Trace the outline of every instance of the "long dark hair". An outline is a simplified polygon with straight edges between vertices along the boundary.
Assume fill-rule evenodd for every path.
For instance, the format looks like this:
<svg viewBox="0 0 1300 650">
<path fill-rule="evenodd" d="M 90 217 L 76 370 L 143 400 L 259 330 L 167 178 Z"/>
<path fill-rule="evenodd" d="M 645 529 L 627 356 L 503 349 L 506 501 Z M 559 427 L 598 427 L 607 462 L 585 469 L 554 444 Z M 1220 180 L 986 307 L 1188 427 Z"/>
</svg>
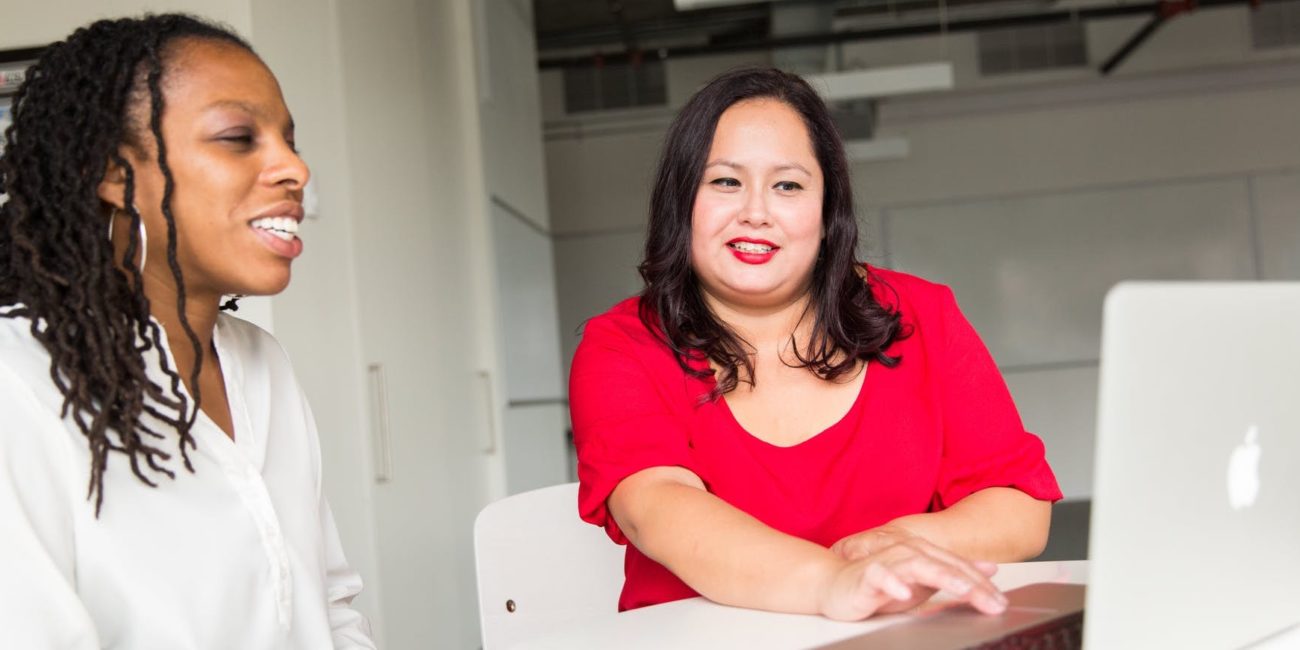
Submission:
<svg viewBox="0 0 1300 650">
<path fill-rule="evenodd" d="M 741 379 L 738 370 L 744 368 L 744 382 L 755 383 L 751 345 L 712 313 L 704 301 L 689 257 L 694 203 L 719 118 L 726 109 L 743 100 L 765 98 L 782 101 L 801 115 L 826 182 L 822 208 L 824 236 L 812 274 L 809 306 L 812 318 L 812 334 L 806 346 L 792 346 L 799 365 L 826 379 L 835 379 L 853 371 L 860 359 L 894 366 L 899 360 L 883 352 L 900 335 L 900 315 L 879 303 L 857 270 L 865 268 L 854 259 L 858 235 L 847 163 L 840 138 L 824 102 L 801 77 L 775 69 L 740 69 L 715 78 L 691 98 L 669 127 L 660 159 L 651 198 L 647 241 L 639 271 L 644 281 L 639 314 L 642 322 L 672 349 L 681 367 L 689 374 L 705 379 L 713 370 L 697 366 L 708 359 L 720 368 L 710 399 L 735 389 Z"/>
<path fill-rule="evenodd" d="M 124 455 L 137 479 L 153 487 L 157 476 L 175 477 L 172 454 L 159 445 L 168 437 L 141 420 L 146 413 L 174 429 L 181 466 L 193 472 L 188 451 L 196 446 L 190 430 L 199 412 L 199 374 L 203 357 L 200 343 L 186 316 L 184 285 L 176 255 L 176 225 L 171 205 L 174 183 L 162 134 L 163 86 L 167 64 L 183 38 L 218 41 L 253 50 L 231 31 L 188 15 L 168 14 L 94 22 L 47 48 L 28 72 L 12 103 L 13 124 L 6 130 L 0 177 L 9 199 L 0 209 L 0 306 L 3 317 L 31 319 L 31 333 L 50 354 L 50 377 L 64 397 L 61 416 L 71 418 L 89 442 L 91 462 L 87 499 L 93 499 L 97 516 L 104 501 L 103 478 L 111 451 Z M 135 170 L 118 151 L 123 144 L 143 150 L 151 137 L 165 185 L 160 207 L 167 224 L 167 260 L 177 287 L 179 320 L 196 355 L 191 381 L 193 404 L 185 396 L 180 375 L 170 364 L 158 324 L 151 319 L 137 258 L 141 217 L 134 204 Z M 111 161 L 125 176 L 125 208 L 131 219 L 130 240 L 119 266 L 107 236 L 109 215 L 96 192 Z M 145 358 L 152 349 L 171 385 L 165 389 L 148 377 Z"/>
</svg>

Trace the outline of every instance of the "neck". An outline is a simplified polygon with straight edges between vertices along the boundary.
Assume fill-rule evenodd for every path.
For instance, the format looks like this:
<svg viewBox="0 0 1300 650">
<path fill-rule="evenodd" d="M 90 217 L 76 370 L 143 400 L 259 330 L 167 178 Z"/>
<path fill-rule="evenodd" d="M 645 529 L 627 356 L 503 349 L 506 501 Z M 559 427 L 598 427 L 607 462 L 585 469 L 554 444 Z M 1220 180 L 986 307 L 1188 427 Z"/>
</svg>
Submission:
<svg viewBox="0 0 1300 650">
<path fill-rule="evenodd" d="M 757 305 L 725 300 L 701 288 L 706 303 L 717 318 L 758 349 L 783 349 L 793 336 L 800 345 L 807 340 L 812 321 L 810 312 L 811 298 L 808 291 L 803 291 L 790 299 L 768 304 Z"/>
<path fill-rule="evenodd" d="M 147 273 L 144 277 L 145 294 L 150 303 L 150 312 L 166 333 L 172 357 L 177 365 L 182 377 L 188 386 L 195 363 L 194 347 L 183 325 L 178 308 L 178 293 L 173 282 L 160 282 Z M 191 329 L 198 339 L 205 365 L 210 360 L 216 360 L 212 342 L 219 306 L 220 296 L 186 290 L 185 316 Z"/>
</svg>

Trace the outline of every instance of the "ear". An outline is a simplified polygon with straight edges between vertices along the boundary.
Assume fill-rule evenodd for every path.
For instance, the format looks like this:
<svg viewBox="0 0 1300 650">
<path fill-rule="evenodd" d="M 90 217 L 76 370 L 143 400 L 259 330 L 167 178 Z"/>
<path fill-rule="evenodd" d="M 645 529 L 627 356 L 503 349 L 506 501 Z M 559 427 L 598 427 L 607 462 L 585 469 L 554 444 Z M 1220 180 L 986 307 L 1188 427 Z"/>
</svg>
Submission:
<svg viewBox="0 0 1300 650">
<path fill-rule="evenodd" d="M 97 188 L 97 195 L 101 200 L 119 210 L 125 209 L 125 198 L 126 176 L 125 170 L 121 165 L 110 159 L 106 164 L 106 170 L 103 178 Z"/>
</svg>

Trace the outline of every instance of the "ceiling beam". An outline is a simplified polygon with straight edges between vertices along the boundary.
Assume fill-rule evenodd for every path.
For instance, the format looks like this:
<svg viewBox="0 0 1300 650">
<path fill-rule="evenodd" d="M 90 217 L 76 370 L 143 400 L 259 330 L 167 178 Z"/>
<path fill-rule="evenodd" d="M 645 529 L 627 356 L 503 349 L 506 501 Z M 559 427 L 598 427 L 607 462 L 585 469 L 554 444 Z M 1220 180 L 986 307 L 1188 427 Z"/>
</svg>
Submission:
<svg viewBox="0 0 1300 650">
<path fill-rule="evenodd" d="M 975 31 L 1010 27 L 1113 18 L 1142 15 L 1149 16 L 1160 10 L 1161 1 L 1126 5 L 1115 5 L 958 20 L 945 22 L 936 21 L 918 24 L 750 39 L 731 42 L 675 46 L 649 49 L 636 55 L 663 59 L 707 56 L 733 52 L 771 50 L 779 48 L 873 40 L 880 40 L 948 33 Z M 633 58 L 633 53 L 625 50 L 621 52 L 601 52 L 599 58 L 595 55 L 543 57 L 539 59 L 539 69 L 575 67 L 589 67 L 599 64 L 625 63 Z M 1249 5 L 1253 0 L 1201 0 L 1196 4 L 1200 8 Z"/>
</svg>

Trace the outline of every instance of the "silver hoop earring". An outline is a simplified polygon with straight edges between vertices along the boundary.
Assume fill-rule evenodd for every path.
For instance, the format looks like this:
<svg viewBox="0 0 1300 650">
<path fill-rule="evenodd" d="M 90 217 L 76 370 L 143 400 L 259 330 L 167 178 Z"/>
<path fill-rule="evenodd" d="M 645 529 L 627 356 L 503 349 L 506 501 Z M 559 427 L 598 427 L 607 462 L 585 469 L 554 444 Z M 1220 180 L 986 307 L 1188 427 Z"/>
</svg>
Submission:
<svg viewBox="0 0 1300 650">
<path fill-rule="evenodd" d="M 143 271 L 147 257 L 147 232 L 141 219 L 138 226 L 138 236 L 141 255 L 141 260 L 139 266 L 140 270 Z M 114 225 L 118 209 L 114 208 L 110 215 L 108 230 L 108 239 L 111 245 L 113 237 Z"/>
<path fill-rule="evenodd" d="M 141 219 L 138 226 L 141 253 L 140 268 L 142 272 L 143 272 L 147 258 L 147 232 Z"/>
</svg>

